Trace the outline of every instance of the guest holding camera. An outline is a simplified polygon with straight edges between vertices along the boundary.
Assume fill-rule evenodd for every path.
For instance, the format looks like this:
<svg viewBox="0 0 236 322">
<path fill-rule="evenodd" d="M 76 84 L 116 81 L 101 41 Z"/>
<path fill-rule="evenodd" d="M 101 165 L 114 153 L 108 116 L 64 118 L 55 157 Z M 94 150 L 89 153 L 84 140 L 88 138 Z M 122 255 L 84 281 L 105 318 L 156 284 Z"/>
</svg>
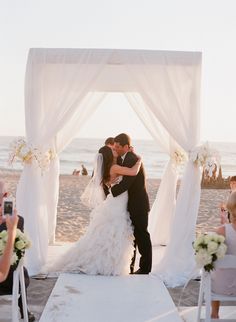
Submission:
<svg viewBox="0 0 236 322">
<path fill-rule="evenodd" d="M 9 265 L 8 269 L 4 276 L 5 278 L 0 281 L 0 295 L 5 295 L 12 294 L 13 281 L 13 277 L 16 266 L 12 265 L 10 267 L 10 261 L 12 254 L 16 233 L 16 228 L 20 229 L 23 233 L 24 229 L 24 221 L 23 217 L 17 216 L 17 212 L 15 209 L 12 216 L 7 215 L 4 219 L 2 215 L 3 211 L 2 206 L 4 202 L 4 198 L 8 197 L 8 193 L 6 190 L 4 182 L 0 180 L 0 232 L 7 229 L 8 237 L 10 246 L 6 247 L 5 249 L 5 253 L 7 248 L 9 256 L 7 264 Z M 25 285 L 26 289 L 29 285 L 30 280 L 27 269 L 24 266 L 24 271 Z M 21 318 L 23 318 L 23 307 L 21 295 L 18 300 L 18 305 L 20 310 Z M 29 322 L 35 321 L 35 317 L 32 313 L 28 311 L 28 318 Z M 5 260 L 3 255 L 1 259 L 1 263 Z M 10 249 L 10 255 L 9 252 L 9 247 Z"/>
<path fill-rule="evenodd" d="M 18 222 L 18 217 L 15 212 L 12 217 L 8 215 L 6 218 L 6 225 L 8 233 L 8 237 L 6 245 L 4 251 L 3 255 L 0 258 L 0 282 L 1 282 L 5 281 L 7 277 L 9 272 L 11 259 L 13 251 L 14 242 L 15 242 L 17 224 Z M 0 212 L 0 223 L 2 215 Z"/>
<path fill-rule="evenodd" d="M 217 229 L 216 232 L 221 235 L 225 236 L 225 242 L 227 246 L 227 254 L 236 255 L 236 193 L 235 191 L 230 194 L 226 206 L 230 213 L 230 223 L 227 223 Z M 236 296 L 236 269 L 216 269 L 212 274 L 212 290 L 214 293 L 232 296 Z M 219 318 L 219 313 L 220 301 L 212 301 L 212 312 L 211 317 L 217 319 Z"/>
</svg>

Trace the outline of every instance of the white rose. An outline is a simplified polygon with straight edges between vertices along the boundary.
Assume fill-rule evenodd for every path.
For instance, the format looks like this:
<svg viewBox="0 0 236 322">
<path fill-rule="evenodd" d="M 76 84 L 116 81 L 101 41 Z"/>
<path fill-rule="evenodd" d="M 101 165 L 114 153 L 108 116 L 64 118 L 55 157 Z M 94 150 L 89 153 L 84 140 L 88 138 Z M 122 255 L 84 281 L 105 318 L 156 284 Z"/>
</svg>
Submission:
<svg viewBox="0 0 236 322">
<path fill-rule="evenodd" d="M 25 242 L 27 242 L 28 238 L 27 237 L 23 232 L 19 237 L 19 239 Z"/>
<path fill-rule="evenodd" d="M 199 246 L 199 240 L 198 239 L 194 241 L 193 246 L 194 249 L 197 250 Z"/>
<path fill-rule="evenodd" d="M 21 238 L 22 236 L 23 235 L 24 235 L 21 230 L 17 228 L 16 233 L 16 238 Z"/>
<path fill-rule="evenodd" d="M 218 244 L 218 235 L 215 233 L 210 233 L 211 241 L 217 242 Z"/>
<path fill-rule="evenodd" d="M 215 253 L 218 247 L 218 243 L 214 241 L 210 241 L 207 246 L 208 252 L 211 254 Z"/>
<path fill-rule="evenodd" d="M 218 248 L 216 253 L 217 259 L 219 259 L 223 258 L 226 252 L 227 248 L 228 247 L 224 244 L 221 244 Z"/>
<path fill-rule="evenodd" d="M 211 263 L 212 261 L 212 256 L 209 254 L 208 253 L 205 249 L 200 249 L 198 253 L 197 253 L 195 258 L 198 266 L 201 267 L 205 266 L 206 265 Z"/>
<path fill-rule="evenodd" d="M 30 248 L 31 246 L 31 242 L 26 233 L 22 233 L 21 231 L 21 236 L 18 238 L 23 242 L 24 242 L 25 245 L 24 248 Z"/>
<path fill-rule="evenodd" d="M 8 231 L 4 230 L 0 233 L 0 237 L 3 238 L 7 236 L 7 232 Z"/>
<path fill-rule="evenodd" d="M 15 248 L 18 248 L 16 249 L 21 250 L 25 248 L 25 244 L 24 241 L 20 240 L 15 243 Z"/>
<path fill-rule="evenodd" d="M 219 236 L 221 236 L 216 233 L 213 233 L 211 234 L 212 238 L 211 240 L 216 242 L 219 243 Z"/>
<path fill-rule="evenodd" d="M 225 239 L 226 238 L 222 235 L 218 235 L 218 242 L 223 243 L 224 243 Z"/>
<path fill-rule="evenodd" d="M 194 249 L 198 248 L 200 244 L 202 244 L 204 241 L 204 235 L 202 235 L 198 236 L 198 237 L 195 241 L 193 245 Z"/>
</svg>

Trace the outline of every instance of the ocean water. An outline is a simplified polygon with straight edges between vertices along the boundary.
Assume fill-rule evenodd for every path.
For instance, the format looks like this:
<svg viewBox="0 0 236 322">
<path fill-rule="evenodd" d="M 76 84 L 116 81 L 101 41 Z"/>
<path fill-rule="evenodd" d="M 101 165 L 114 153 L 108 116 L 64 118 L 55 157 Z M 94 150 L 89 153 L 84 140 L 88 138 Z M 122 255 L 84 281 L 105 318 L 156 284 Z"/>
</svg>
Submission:
<svg viewBox="0 0 236 322">
<path fill-rule="evenodd" d="M 103 144 L 103 139 L 93 139 L 75 138 L 60 155 L 60 174 L 72 174 L 73 170 L 76 169 L 81 170 L 81 165 L 84 165 L 90 174 L 92 173 L 94 158 L 97 151 Z M 142 157 L 146 172 L 147 178 L 161 178 L 169 156 L 161 151 L 154 141 L 144 140 L 133 140 L 132 144 L 135 148 L 136 153 Z M 236 143 L 219 142 L 221 143 L 213 142 L 209 142 L 210 146 L 220 152 L 221 158 L 221 163 L 223 176 L 227 177 L 232 175 L 236 175 Z M 10 143 L 17 138 L 13 137 L 0 137 L 0 170 L 6 169 L 4 170 L 14 171 L 22 169 L 22 165 L 18 162 L 13 164 L 13 166 L 9 165 L 8 161 L 10 149 Z M 180 173 L 183 171 L 180 168 Z"/>
</svg>

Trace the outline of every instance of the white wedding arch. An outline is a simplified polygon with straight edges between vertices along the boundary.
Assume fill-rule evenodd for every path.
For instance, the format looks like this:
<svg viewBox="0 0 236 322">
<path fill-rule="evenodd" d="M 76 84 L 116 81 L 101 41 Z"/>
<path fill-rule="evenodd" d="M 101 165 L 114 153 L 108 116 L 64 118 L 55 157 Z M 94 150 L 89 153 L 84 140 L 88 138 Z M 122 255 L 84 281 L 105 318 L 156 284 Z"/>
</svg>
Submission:
<svg viewBox="0 0 236 322">
<path fill-rule="evenodd" d="M 19 211 L 25 217 L 25 227 L 32 241 L 33 247 L 28 251 L 27 264 L 31 274 L 38 273 L 47 260 L 48 243 L 54 243 L 59 185 L 59 162 L 58 155 L 75 136 L 108 92 L 123 92 L 130 104 L 154 139 L 170 157 L 155 201 L 151 211 L 149 228 L 154 246 L 163 243 L 167 244 L 164 256 L 158 264 L 154 262 L 152 273 L 161 274 L 163 279 L 171 286 L 186 282 L 195 266 L 192 246 L 200 197 L 200 170 L 191 160 L 187 161 L 177 199 L 176 194 L 177 174 L 175 165 L 177 153 L 182 149 L 189 155 L 199 143 L 200 109 L 201 53 L 195 52 L 101 49 L 34 49 L 29 50 L 25 81 L 25 103 L 26 137 L 27 142 L 43 151 L 54 150 L 57 156 L 52 160 L 48 171 L 42 177 L 40 169 L 35 162 L 25 165 L 17 189 L 17 204 Z"/>
</svg>

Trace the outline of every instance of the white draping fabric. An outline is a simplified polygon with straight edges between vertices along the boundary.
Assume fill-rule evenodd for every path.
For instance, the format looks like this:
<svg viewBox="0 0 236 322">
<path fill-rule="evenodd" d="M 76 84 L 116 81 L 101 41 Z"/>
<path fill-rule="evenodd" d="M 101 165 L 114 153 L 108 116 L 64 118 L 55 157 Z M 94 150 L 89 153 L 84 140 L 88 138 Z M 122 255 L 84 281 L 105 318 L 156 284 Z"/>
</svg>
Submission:
<svg viewBox="0 0 236 322">
<path fill-rule="evenodd" d="M 104 96 L 104 92 L 109 91 L 135 92 L 140 94 L 147 110 L 143 122 L 148 128 L 156 140 L 163 141 L 161 145 L 170 156 L 177 143 L 186 151 L 191 151 L 199 142 L 199 98 L 201 55 L 197 53 L 131 50 L 64 49 L 34 49 L 30 51 L 27 66 L 25 88 L 26 136 L 27 142 L 45 151 L 49 148 L 53 148 L 57 153 L 61 151 L 77 133 Z M 59 162 L 57 157 L 51 164 L 48 173 L 43 176 L 35 163 L 25 166 L 17 189 L 17 204 L 19 211 L 25 218 L 25 229 L 29 233 L 33 243 L 32 249 L 28 251 L 28 267 L 32 273 L 36 273 L 46 261 L 48 240 L 53 241 L 56 221 L 56 208 L 58 197 L 58 184 Z M 170 268 L 168 275 L 169 280 L 176 275 L 178 280 L 189 271 L 192 264 L 193 255 L 189 246 L 192 242 L 198 206 L 197 202 L 200 189 L 193 192 L 193 186 L 198 180 L 199 171 L 188 163 L 187 170 L 192 173 L 188 179 L 185 174 L 178 197 L 174 219 L 171 212 L 174 208 L 174 194 L 176 183 L 176 176 L 171 172 L 172 164 L 168 165 L 163 181 L 160 191 L 161 199 L 171 191 L 171 205 L 165 206 L 164 199 L 160 201 L 158 218 L 157 222 L 162 222 L 159 217 L 169 213 L 171 225 L 170 241 L 167 247 L 162 263 L 162 271 Z M 183 221 L 186 230 L 185 237 L 186 246 L 181 242 Z M 191 188 L 187 208 L 185 197 L 189 184 Z M 180 252 L 185 260 L 177 261 L 175 256 Z M 140 107 L 133 103 L 135 110 L 139 115 Z M 159 138 L 159 131 L 169 133 Z M 158 225 L 153 218 L 154 225 Z"/>
<path fill-rule="evenodd" d="M 180 56 L 176 57 L 167 55 L 162 56 L 162 64 L 155 65 L 151 63 L 153 55 L 147 56 L 140 54 L 133 58 L 133 63 L 126 66 L 136 86 L 139 93 L 148 107 L 165 128 L 174 140 L 187 152 L 193 150 L 195 146 L 199 143 L 200 121 L 200 92 L 201 58 L 199 55 L 193 55 L 190 61 Z M 160 275 L 167 285 L 172 286 L 183 284 L 190 276 L 195 266 L 192 244 L 194 237 L 194 230 L 198 211 L 200 195 L 200 170 L 189 161 L 186 167 L 181 184 L 180 191 L 177 198 L 176 208 L 174 217 L 170 232 L 171 239 L 167 246 L 163 259 L 159 264 L 155 263 L 152 272 Z M 180 259 L 178 254 L 181 254 Z"/>
<path fill-rule="evenodd" d="M 96 64 L 91 68 L 91 63 L 94 59 L 94 52 L 88 49 L 80 55 L 67 55 L 67 49 L 55 53 L 50 50 L 39 51 L 32 49 L 29 55 L 26 72 L 25 89 L 26 138 L 29 143 L 45 151 L 50 147 L 58 153 L 65 147 L 81 128 L 99 102 L 104 97 L 104 93 L 94 93 L 88 92 L 108 59 L 109 53 L 96 57 Z M 39 168 L 34 164 L 25 166 L 17 189 L 17 205 L 19 213 L 25 217 L 25 229 L 31 238 L 33 247 L 28 251 L 26 258 L 30 274 L 36 274 L 46 262 L 48 243 L 54 241 L 56 221 L 59 179 L 59 161 L 57 156 L 50 165 L 50 169 L 42 176 Z"/>
<path fill-rule="evenodd" d="M 125 96 L 144 125 L 157 143 L 162 149 L 166 153 L 170 156 L 170 158 L 165 169 L 157 194 L 149 215 L 149 230 L 153 246 L 162 245 L 166 245 L 170 239 L 170 231 L 175 210 L 176 200 L 176 189 L 178 174 L 178 170 L 173 158 L 174 151 L 179 149 L 178 145 L 170 136 L 166 130 L 157 119 L 150 109 L 146 105 L 141 96 L 137 93 L 126 93 Z"/>
<path fill-rule="evenodd" d="M 192 277 L 196 274 L 196 266 L 192 244 L 195 238 L 195 229 L 199 205 L 200 199 L 200 170 L 192 161 L 188 161 L 184 174 L 182 178 L 176 204 L 176 209 L 170 234 L 172 235 L 169 243 L 166 248 L 164 256 L 160 263 L 154 263 L 152 274 L 159 274 L 162 279 L 168 286 L 173 287 L 184 284 Z"/>
</svg>

